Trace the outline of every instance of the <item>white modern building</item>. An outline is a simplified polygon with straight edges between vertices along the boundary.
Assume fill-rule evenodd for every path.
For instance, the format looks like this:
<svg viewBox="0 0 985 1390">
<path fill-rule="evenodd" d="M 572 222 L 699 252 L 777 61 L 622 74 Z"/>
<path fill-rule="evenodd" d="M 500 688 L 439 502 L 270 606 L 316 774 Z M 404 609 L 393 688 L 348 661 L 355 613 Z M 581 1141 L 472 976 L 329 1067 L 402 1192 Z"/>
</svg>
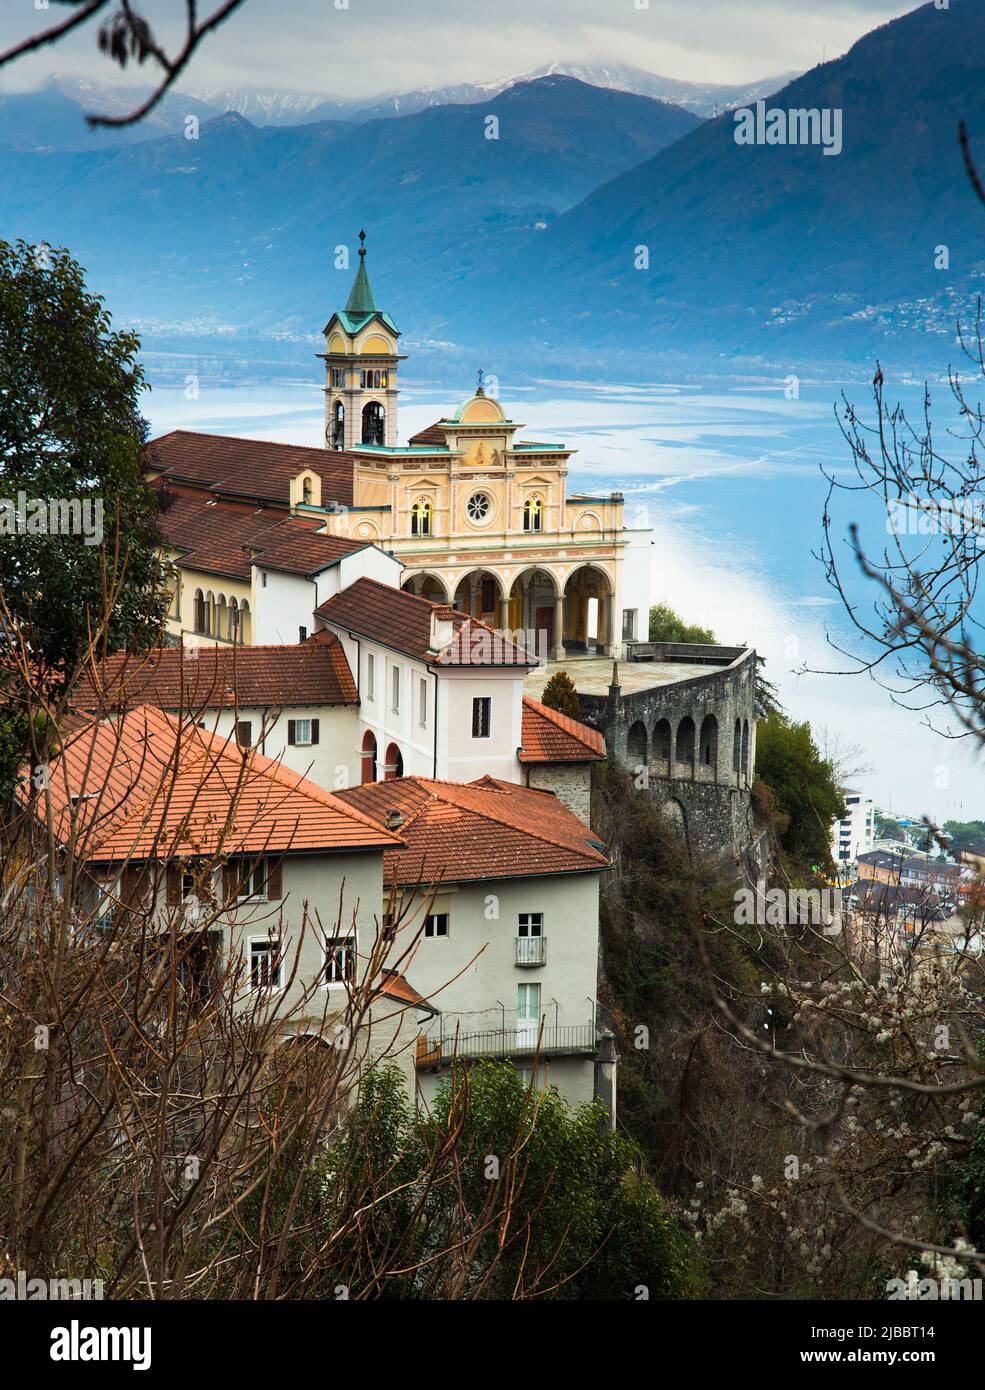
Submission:
<svg viewBox="0 0 985 1390">
<path fill-rule="evenodd" d="M 837 864 L 853 864 L 861 855 L 872 851 L 875 839 L 875 805 L 873 800 L 857 790 L 848 790 L 843 794 L 847 810 L 845 817 L 833 823 L 831 837 L 832 856 Z"/>
</svg>

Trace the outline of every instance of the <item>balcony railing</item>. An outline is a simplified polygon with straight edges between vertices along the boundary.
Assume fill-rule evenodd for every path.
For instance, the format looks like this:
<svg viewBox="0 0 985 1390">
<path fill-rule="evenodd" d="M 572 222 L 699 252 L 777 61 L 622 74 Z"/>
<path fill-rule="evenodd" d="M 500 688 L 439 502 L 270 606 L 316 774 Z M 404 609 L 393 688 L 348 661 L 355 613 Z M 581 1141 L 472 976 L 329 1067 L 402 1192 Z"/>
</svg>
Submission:
<svg viewBox="0 0 985 1390">
<path fill-rule="evenodd" d="M 474 1060 L 482 1058 L 508 1058 L 533 1055 L 548 1056 L 594 1054 L 597 1045 L 595 1024 L 590 1022 L 585 1024 L 523 1029 L 503 1028 L 483 1032 L 435 1037 L 421 1037 L 417 1038 L 416 1061 L 418 1067 L 450 1065 L 454 1060 Z"/>
<path fill-rule="evenodd" d="M 516 942 L 516 965 L 527 967 L 544 965 L 546 961 L 546 939 L 543 935 L 539 937 L 517 937 Z"/>
</svg>

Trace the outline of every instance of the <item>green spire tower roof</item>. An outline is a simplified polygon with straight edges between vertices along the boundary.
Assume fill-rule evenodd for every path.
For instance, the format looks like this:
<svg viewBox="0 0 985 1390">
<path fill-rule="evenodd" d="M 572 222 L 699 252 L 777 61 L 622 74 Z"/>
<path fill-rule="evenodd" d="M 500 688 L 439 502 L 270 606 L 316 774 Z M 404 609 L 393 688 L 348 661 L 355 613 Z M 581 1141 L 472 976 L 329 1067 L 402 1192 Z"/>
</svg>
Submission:
<svg viewBox="0 0 985 1390">
<path fill-rule="evenodd" d="M 346 311 L 353 315 L 369 315 L 378 311 L 365 263 L 366 252 L 365 243 L 366 231 L 360 231 L 359 266 L 346 306 Z"/>
<path fill-rule="evenodd" d="M 377 305 L 366 267 L 365 231 L 360 231 L 359 265 L 345 309 L 338 315 L 349 333 L 357 332 L 372 317 L 379 316 L 388 327 L 395 333 L 399 332 L 389 315 L 380 309 Z"/>
</svg>

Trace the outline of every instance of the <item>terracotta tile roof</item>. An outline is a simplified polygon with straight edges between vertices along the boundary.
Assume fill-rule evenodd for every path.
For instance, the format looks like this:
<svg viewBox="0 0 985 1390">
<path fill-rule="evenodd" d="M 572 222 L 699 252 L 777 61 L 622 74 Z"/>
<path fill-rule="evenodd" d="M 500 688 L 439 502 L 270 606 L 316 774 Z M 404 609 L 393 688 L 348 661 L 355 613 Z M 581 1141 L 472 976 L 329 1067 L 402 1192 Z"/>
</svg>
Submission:
<svg viewBox="0 0 985 1390">
<path fill-rule="evenodd" d="M 75 710 L 119 712 L 145 702 L 172 711 L 198 711 L 210 708 L 312 706 L 340 706 L 358 704 L 359 697 L 341 642 L 327 632 L 295 645 L 164 647 L 142 657 L 119 654 L 109 657 L 82 680 L 71 694 Z"/>
<path fill-rule="evenodd" d="M 96 720 L 68 738 L 49 770 L 53 827 L 56 839 L 63 843 L 69 832 L 73 808 L 82 858 L 94 862 L 179 858 L 195 855 L 368 850 L 397 846 L 401 840 L 365 814 L 278 763 L 254 752 L 245 759 L 236 744 L 145 704 L 117 720 Z M 38 800 L 38 815 L 45 818 L 45 802 Z"/>
<path fill-rule="evenodd" d="M 523 763 L 581 762 L 605 759 L 605 742 L 601 733 L 574 719 L 550 708 L 526 695 L 523 699 L 522 720 L 522 745 L 518 752 L 518 760 Z"/>
<path fill-rule="evenodd" d="M 401 973 L 390 969 L 382 969 L 381 974 L 381 983 L 377 994 L 391 998 L 401 1003 L 425 1009 L 435 1015 L 440 1011 L 415 989 Z"/>
<path fill-rule="evenodd" d="M 404 819 L 397 830 L 405 847 L 384 854 L 384 873 L 387 884 L 453 882 L 562 873 L 600 871 L 610 862 L 596 835 L 549 792 L 522 787 L 487 777 L 466 785 L 413 777 L 364 785 L 337 793 L 342 800 L 386 825 L 388 812 L 399 811 Z"/>
<path fill-rule="evenodd" d="M 310 577 L 344 557 L 365 548 L 365 544 L 344 538 L 319 534 L 321 521 L 287 515 L 274 509 L 250 510 L 197 496 L 174 492 L 159 487 L 166 507 L 156 517 L 157 528 L 165 544 L 183 552 L 183 563 L 191 568 L 228 577 L 249 580 L 253 559 L 264 567 Z"/>
<path fill-rule="evenodd" d="M 408 439 L 408 445 L 413 446 L 439 446 L 443 448 L 447 442 L 445 431 L 441 427 L 440 422 L 436 422 Z"/>
<path fill-rule="evenodd" d="M 322 505 L 335 501 L 351 507 L 353 501 L 353 456 L 347 452 L 178 430 L 148 442 L 146 449 L 147 466 L 167 478 L 196 484 L 218 494 L 280 503 L 285 508 L 290 503 L 290 481 L 304 470 L 314 471 L 322 480 Z"/>
<path fill-rule="evenodd" d="M 502 665 L 529 667 L 537 664 L 537 659 L 479 620 L 470 618 L 447 605 L 433 602 L 368 578 L 361 578 L 321 604 L 315 611 L 316 616 L 335 627 L 358 634 L 415 658 L 449 666 Z M 451 624 L 452 639 L 439 649 L 432 646 L 432 615 Z"/>
</svg>

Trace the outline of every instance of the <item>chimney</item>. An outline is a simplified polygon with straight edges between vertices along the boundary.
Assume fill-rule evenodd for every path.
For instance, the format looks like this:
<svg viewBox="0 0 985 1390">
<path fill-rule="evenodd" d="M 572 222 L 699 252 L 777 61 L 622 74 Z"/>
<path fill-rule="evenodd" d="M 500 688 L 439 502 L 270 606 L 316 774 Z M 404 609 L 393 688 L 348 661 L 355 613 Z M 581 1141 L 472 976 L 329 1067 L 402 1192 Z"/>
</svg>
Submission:
<svg viewBox="0 0 985 1390">
<path fill-rule="evenodd" d="M 447 607 L 435 605 L 432 609 L 430 621 L 430 647 L 433 652 L 440 652 L 452 642 L 454 635 L 454 625 Z"/>
<path fill-rule="evenodd" d="M 402 826 L 404 817 L 402 812 L 398 809 L 391 809 L 386 812 L 385 821 L 385 825 L 388 830 L 394 830 L 398 829 Z"/>
</svg>

